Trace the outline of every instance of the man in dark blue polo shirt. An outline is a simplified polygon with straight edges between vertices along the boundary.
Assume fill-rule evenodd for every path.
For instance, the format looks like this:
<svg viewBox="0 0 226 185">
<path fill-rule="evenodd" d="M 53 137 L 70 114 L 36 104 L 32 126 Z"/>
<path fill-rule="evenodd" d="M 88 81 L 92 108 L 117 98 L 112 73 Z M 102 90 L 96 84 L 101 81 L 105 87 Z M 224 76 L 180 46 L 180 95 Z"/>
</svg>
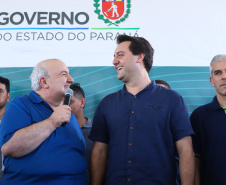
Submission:
<svg viewBox="0 0 226 185">
<path fill-rule="evenodd" d="M 175 185 L 176 181 L 176 170 L 175 149 L 177 148 L 180 160 L 180 170 L 182 185 L 193 185 L 194 179 L 194 155 L 192 145 L 191 135 L 193 131 L 191 127 L 186 106 L 181 96 L 176 92 L 158 85 L 153 81 L 151 81 L 148 74 L 152 66 L 153 60 L 153 49 L 146 39 L 139 37 L 132 37 L 124 35 L 120 35 L 117 39 L 118 46 L 115 50 L 113 64 L 118 74 L 117 78 L 125 84 L 121 90 L 105 97 L 99 105 L 94 116 L 93 125 L 90 136 L 95 142 L 91 158 L 91 181 L 92 185 L 98 185 L 102 184 L 105 176 L 106 168 L 107 170 L 107 185 L 123 185 L 127 184 L 140 185 Z"/>
<path fill-rule="evenodd" d="M 196 185 L 222 185 L 226 184 L 226 174 L 225 176 L 226 168 L 226 105 L 226 55 L 216 55 L 212 60 L 210 64 L 210 72 L 211 74 L 210 81 L 212 85 L 216 91 L 216 95 L 211 103 L 198 107 L 191 115 L 190 119 L 195 133 L 193 137 L 194 149 L 196 157 L 195 161 L 196 163 Z"/>
</svg>

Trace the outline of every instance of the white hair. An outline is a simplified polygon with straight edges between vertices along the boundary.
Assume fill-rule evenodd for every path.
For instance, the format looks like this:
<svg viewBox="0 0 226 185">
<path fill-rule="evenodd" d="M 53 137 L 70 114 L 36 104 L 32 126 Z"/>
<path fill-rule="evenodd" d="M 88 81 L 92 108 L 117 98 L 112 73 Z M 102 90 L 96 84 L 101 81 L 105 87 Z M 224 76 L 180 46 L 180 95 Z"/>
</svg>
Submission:
<svg viewBox="0 0 226 185">
<path fill-rule="evenodd" d="M 45 63 L 46 62 L 41 61 L 43 62 L 41 62 L 38 64 L 37 65 L 33 70 L 31 76 L 30 74 L 31 84 L 32 90 L 36 91 L 40 89 L 40 86 L 39 81 L 40 77 L 50 77 L 47 70 Z"/>
<path fill-rule="evenodd" d="M 214 55 L 213 60 L 212 58 L 209 68 L 211 76 L 213 71 L 212 70 L 212 65 L 216 62 L 220 62 L 224 60 L 226 60 L 226 55 L 222 54 L 220 54 L 215 56 Z"/>
</svg>

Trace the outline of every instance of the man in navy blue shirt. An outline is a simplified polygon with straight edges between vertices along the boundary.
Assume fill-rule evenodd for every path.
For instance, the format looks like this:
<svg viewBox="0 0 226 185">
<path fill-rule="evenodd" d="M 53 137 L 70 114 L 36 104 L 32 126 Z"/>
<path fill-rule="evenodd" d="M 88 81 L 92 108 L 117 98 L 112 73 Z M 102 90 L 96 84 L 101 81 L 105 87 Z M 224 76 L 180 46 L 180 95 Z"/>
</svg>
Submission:
<svg viewBox="0 0 226 185">
<path fill-rule="evenodd" d="M 226 174 L 225 176 L 226 168 L 226 116 L 226 55 L 216 55 L 212 60 L 210 64 L 210 75 L 211 73 L 210 81 L 212 85 L 216 91 L 216 95 L 211 103 L 201 106 L 194 110 L 190 118 L 195 134 L 193 137 L 194 149 L 196 157 L 195 160 L 196 166 L 195 185 L 221 185 L 226 184 Z"/>
<path fill-rule="evenodd" d="M 99 105 L 96 111 L 93 122 L 93 126 L 89 137 L 95 141 L 91 158 L 91 181 L 92 185 L 99 185 L 103 183 L 105 176 L 107 170 L 107 185 L 123 185 L 127 184 L 140 185 L 175 185 L 176 181 L 176 170 L 175 149 L 177 148 L 180 160 L 180 170 L 182 185 L 193 185 L 194 181 L 194 155 L 192 145 L 191 135 L 193 131 L 191 127 L 186 106 L 181 96 L 176 92 L 158 85 L 153 81 L 151 81 L 148 74 L 152 66 L 153 60 L 153 49 L 146 39 L 139 37 L 132 37 L 125 35 L 120 35 L 117 39 L 118 46 L 115 50 L 113 64 L 118 74 L 117 78 L 125 84 L 122 89 L 105 97 Z"/>
<path fill-rule="evenodd" d="M 28 95 L 17 97 L 12 100 L 8 106 L 1 122 L 0 133 L 0 144 L 2 153 L 5 156 L 4 161 L 5 168 L 3 177 L 0 183 L 0 185 L 11 185 L 15 184 L 22 185 L 60 185 L 64 184 L 69 185 L 87 185 L 87 180 L 85 173 L 87 170 L 87 165 L 85 159 L 85 141 L 78 123 L 75 117 L 71 112 L 71 108 L 67 105 L 63 105 L 62 102 L 64 99 L 64 91 L 68 89 L 73 80 L 66 65 L 62 61 L 55 59 L 41 61 L 34 69 L 31 75 L 32 89 L 34 90 Z M 65 127 L 60 126 L 65 122 L 67 123 Z"/>
</svg>

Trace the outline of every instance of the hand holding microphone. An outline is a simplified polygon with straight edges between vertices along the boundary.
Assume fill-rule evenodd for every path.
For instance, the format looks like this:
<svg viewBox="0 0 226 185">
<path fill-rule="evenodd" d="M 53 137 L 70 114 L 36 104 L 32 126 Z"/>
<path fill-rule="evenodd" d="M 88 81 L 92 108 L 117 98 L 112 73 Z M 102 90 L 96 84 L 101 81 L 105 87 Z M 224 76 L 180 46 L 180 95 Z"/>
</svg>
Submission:
<svg viewBox="0 0 226 185">
<path fill-rule="evenodd" d="M 63 105 L 68 105 L 69 107 L 71 99 L 71 98 L 73 95 L 73 90 L 69 88 L 67 89 L 66 89 L 64 93 L 65 95 L 65 97 Z M 65 126 L 67 123 L 68 122 L 63 122 L 61 126 Z"/>
<path fill-rule="evenodd" d="M 71 108 L 69 107 L 71 99 L 72 94 L 73 96 L 73 91 L 70 89 L 66 89 L 65 92 L 65 96 L 64 103 L 54 108 L 54 112 L 53 113 L 50 117 L 49 119 L 50 119 L 53 124 L 54 122 L 54 124 L 56 128 L 61 126 L 65 126 L 69 121 L 70 123 L 71 113 Z"/>
</svg>

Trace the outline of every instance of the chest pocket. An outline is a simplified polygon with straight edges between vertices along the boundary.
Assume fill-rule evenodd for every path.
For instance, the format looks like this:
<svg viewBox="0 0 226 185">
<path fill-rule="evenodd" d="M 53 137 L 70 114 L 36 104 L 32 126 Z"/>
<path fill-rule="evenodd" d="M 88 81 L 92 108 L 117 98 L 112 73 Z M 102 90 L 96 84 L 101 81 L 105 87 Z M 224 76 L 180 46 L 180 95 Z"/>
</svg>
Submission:
<svg viewBox="0 0 226 185">
<path fill-rule="evenodd" d="M 170 112 L 170 111 L 169 107 L 166 107 L 161 105 L 155 104 L 146 103 L 142 105 L 144 106 L 139 106 L 137 107 L 141 107 L 140 110 L 137 111 L 136 120 L 139 122 L 144 122 L 146 128 L 155 129 L 164 129 L 169 128 Z"/>
</svg>

